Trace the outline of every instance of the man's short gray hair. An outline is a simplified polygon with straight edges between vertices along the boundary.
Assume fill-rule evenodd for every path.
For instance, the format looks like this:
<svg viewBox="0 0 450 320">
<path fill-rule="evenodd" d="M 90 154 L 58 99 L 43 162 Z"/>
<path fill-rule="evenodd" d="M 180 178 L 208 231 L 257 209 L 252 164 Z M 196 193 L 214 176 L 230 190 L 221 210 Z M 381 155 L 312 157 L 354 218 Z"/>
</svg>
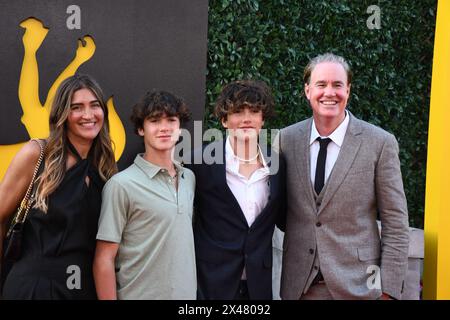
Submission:
<svg viewBox="0 0 450 320">
<path fill-rule="evenodd" d="M 328 62 L 337 63 L 343 66 L 344 70 L 346 71 L 347 77 L 347 84 L 350 84 L 352 80 L 352 72 L 349 65 L 345 59 L 341 56 L 330 53 L 326 53 L 319 55 L 310 60 L 308 64 L 305 68 L 304 73 L 303 80 L 306 85 L 310 83 L 311 74 L 314 68 L 319 64 L 324 62 Z"/>
</svg>

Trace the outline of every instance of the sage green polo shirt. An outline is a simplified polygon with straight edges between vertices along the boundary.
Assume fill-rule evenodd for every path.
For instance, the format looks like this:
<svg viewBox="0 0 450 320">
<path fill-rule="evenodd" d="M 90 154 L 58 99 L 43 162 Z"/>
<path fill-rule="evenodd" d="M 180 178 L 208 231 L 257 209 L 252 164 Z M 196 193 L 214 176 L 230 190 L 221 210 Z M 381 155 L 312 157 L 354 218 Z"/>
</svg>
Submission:
<svg viewBox="0 0 450 320">
<path fill-rule="evenodd" d="M 139 154 L 131 166 L 111 178 L 104 187 L 97 239 L 117 243 L 119 247 L 115 262 L 118 299 L 196 299 L 196 270 L 192 224 L 193 202 L 195 187 L 195 178 L 193 172 L 175 163 L 178 176 L 178 193 L 167 171 L 147 161 Z"/>
</svg>

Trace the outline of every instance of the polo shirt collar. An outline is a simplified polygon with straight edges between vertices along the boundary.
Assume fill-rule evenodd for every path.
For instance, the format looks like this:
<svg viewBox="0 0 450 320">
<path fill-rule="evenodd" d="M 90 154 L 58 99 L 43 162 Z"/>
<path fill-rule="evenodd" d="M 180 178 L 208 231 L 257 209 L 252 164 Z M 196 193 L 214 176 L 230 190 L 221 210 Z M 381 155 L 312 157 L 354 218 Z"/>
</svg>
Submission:
<svg viewBox="0 0 450 320">
<path fill-rule="evenodd" d="M 160 172 L 165 170 L 166 172 L 166 169 L 158 166 L 148 161 L 143 158 L 144 155 L 145 154 L 141 153 L 136 156 L 134 163 L 151 179 L 156 176 L 156 174 Z M 184 170 L 184 169 L 179 162 L 175 161 L 173 161 L 176 170 L 178 174 L 182 177 Z"/>
</svg>

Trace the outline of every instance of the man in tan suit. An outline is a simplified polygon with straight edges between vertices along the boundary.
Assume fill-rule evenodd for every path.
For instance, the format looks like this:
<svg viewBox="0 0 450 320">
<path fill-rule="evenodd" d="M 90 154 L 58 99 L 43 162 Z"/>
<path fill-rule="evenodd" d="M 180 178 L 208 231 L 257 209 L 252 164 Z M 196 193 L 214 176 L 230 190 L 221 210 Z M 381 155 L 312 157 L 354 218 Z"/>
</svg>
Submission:
<svg viewBox="0 0 450 320">
<path fill-rule="evenodd" d="M 289 299 L 401 299 L 406 272 L 409 240 L 408 233 L 408 216 L 398 156 L 398 145 L 394 136 L 379 128 L 356 118 L 346 108 L 351 86 L 351 71 L 346 61 L 342 57 L 327 53 L 312 59 L 304 71 L 304 90 L 313 112 L 313 117 L 283 129 L 280 134 L 279 148 L 287 163 L 287 182 L 288 206 L 285 236 L 283 246 L 283 264 L 281 284 L 281 298 Z M 376 222 L 377 214 L 381 220 L 382 230 L 380 239 Z"/>
</svg>

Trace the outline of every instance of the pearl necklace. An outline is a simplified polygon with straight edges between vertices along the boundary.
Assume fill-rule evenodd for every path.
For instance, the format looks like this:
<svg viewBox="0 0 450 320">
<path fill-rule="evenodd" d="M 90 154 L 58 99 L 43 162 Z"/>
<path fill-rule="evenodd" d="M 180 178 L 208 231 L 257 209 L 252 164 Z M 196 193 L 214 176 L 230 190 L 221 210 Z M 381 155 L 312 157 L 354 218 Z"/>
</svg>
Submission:
<svg viewBox="0 0 450 320">
<path fill-rule="evenodd" d="M 234 155 L 239 161 L 246 162 L 251 162 L 255 160 L 256 160 L 259 155 L 259 149 L 257 153 L 254 157 L 253 157 L 249 159 L 245 159 L 240 157 L 236 155 Z"/>
</svg>

